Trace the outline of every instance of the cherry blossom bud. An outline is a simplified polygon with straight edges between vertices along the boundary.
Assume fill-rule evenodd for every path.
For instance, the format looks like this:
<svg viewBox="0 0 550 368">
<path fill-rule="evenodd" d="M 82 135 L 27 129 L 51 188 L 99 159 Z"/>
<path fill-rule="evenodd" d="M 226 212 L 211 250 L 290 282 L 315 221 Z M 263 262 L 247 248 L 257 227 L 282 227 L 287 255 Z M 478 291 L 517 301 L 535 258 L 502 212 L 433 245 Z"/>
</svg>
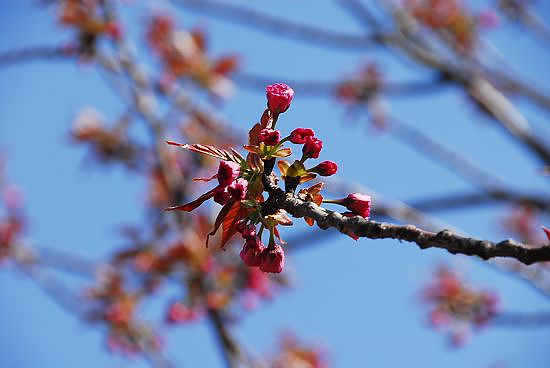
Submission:
<svg viewBox="0 0 550 368">
<path fill-rule="evenodd" d="M 295 144 L 303 144 L 306 142 L 306 138 L 308 137 L 312 137 L 316 134 L 315 133 L 312 129 L 308 128 L 296 128 L 291 132 L 290 137 L 290 141 Z"/>
<path fill-rule="evenodd" d="M 179 303 L 173 303 L 169 308 L 166 318 L 169 323 L 180 323 L 191 322 L 195 320 L 199 317 L 199 313 L 195 310 L 186 306 L 186 305 Z"/>
<path fill-rule="evenodd" d="M 230 195 L 227 187 L 221 187 L 221 186 L 214 189 L 214 195 L 213 197 L 215 202 L 221 204 L 221 205 L 225 205 L 230 197 Z"/>
<path fill-rule="evenodd" d="M 274 113 L 282 113 L 288 110 L 290 106 L 294 93 L 293 89 L 287 85 L 283 83 L 277 83 L 266 87 L 267 104 L 269 109 Z"/>
<path fill-rule="evenodd" d="M 259 237 L 252 237 L 247 239 L 240 253 L 240 257 L 247 266 L 251 267 L 255 267 L 260 266 L 262 258 L 263 253 L 266 248 L 262 243 Z"/>
<path fill-rule="evenodd" d="M 259 133 L 259 137 L 260 141 L 269 146 L 273 146 L 277 145 L 280 141 L 281 137 L 280 131 L 271 129 L 262 129 Z"/>
<path fill-rule="evenodd" d="M 247 191 L 248 187 L 248 183 L 245 179 L 241 178 L 239 178 L 231 183 L 227 188 L 227 193 L 228 191 L 229 196 L 237 200 L 242 200 L 246 198 Z"/>
<path fill-rule="evenodd" d="M 368 219 L 370 212 L 371 202 L 371 198 L 369 195 L 358 193 L 352 193 L 347 196 L 344 200 L 344 204 L 346 208 L 356 214 Z"/>
<path fill-rule="evenodd" d="M 226 187 L 237 178 L 240 173 L 240 165 L 234 162 L 228 161 L 221 161 L 219 165 L 218 173 L 217 174 L 217 178 L 219 183 L 221 187 Z"/>
<path fill-rule="evenodd" d="M 318 158 L 321 150 L 323 146 L 323 142 L 317 138 L 313 137 L 314 136 L 310 136 L 305 139 L 305 143 L 302 149 L 302 153 L 307 157 L 310 158 Z"/>
<path fill-rule="evenodd" d="M 261 256 L 261 262 L 259 266 L 261 271 L 265 272 L 274 273 L 279 273 L 284 269 L 285 256 L 284 252 L 280 245 L 276 244 L 267 248 L 262 251 Z"/>
<path fill-rule="evenodd" d="M 308 171 L 317 173 L 318 174 L 322 176 L 329 176 L 334 175 L 337 171 L 338 167 L 336 163 L 332 161 L 324 161 L 322 162 L 316 166 L 308 170 Z"/>
</svg>

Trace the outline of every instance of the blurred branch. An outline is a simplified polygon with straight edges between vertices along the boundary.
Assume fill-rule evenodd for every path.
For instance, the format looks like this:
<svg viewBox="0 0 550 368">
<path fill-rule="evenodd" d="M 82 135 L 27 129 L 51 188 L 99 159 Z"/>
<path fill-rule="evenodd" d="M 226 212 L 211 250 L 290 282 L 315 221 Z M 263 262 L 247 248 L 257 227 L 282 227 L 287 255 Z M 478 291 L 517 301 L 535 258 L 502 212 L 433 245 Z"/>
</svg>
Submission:
<svg viewBox="0 0 550 368">
<path fill-rule="evenodd" d="M 171 198 L 171 202 L 176 203 L 182 201 L 184 184 L 183 179 L 180 174 L 171 170 L 165 149 L 164 138 L 164 122 L 157 116 L 153 110 L 158 104 L 155 99 L 154 90 L 145 71 L 139 68 L 129 52 L 120 40 L 112 43 L 116 55 L 115 65 L 108 65 L 109 59 L 101 58 L 102 65 L 110 70 L 120 71 L 127 78 L 135 109 L 143 119 L 149 129 L 155 148 L 155 157 L 162 172 L 167 181 Z M 226 362 L 229 367 L 238 367 L 247 362 L 246 354 L 235 338 L 230 332 L 219 310 L 208 308 L 208 315 L 218 338 Z M 176 216 L 176 225 L 180 230 L 184 230 L 185 225 L 180 216 Z M 199 274 L 197 279 L 201 280 L 201 289 L 206 289 Z M 185 99 L 185 107 L 190 108 L 189 101 Z"/>
<path fill-rule="evenodd" d="M 528 204 L 537 208 L 543 211 L 550 211 L 550 196 L 546 195 L 534 195 L 504 190 L 493 190 L 490 194 L 486 193 L 468 192 L 442 195 L 418 199 L 413 200 L 409 202 L 411 206 L 423 211 L 442 211 L 453 210 L 468 207 L 480 206 L 497 203 L 502 201 L 517 204 Z"/>
<path fill-rule="evenodd" d="M 64 48 L 56 46 L 31 46 L 33 47 L 28 47 L 0 52 L 0 66 L 6 66 L 13 65 L 24 62 L 43 60 L 57 60 L 74 58 L 74 55 L 70 55 Z"/>
<path fill-rule="evenodd" d="M 195 11 L 209 14 L 218 17 L 223 20 L 226 20 L 264 32 L 275 35 L 309 43 L 314 43 L 326 46 L 335 47 L 339 49 L 345 48 L 350 49 L 360 49 L 369 48 L 378 45 L 381 39 L 391 38 L 389 35 L 374 33 L 367 35 L 358 35 L 338 32 L 287 20 L 282 18 L 275 17 L 265 13 L 221 1 L 211 0 L 174 0 L 174 2 L 188 9 Z"/>
<path fill-rule="evenodd" d="M 504 312 L 506 313 L 501 313 L 494 317 L 490 325 L 501 327 L 526 327 L 530 328 L 539 327 L 548 327 L 550 324 L 550 312 L 526 313 L 520 313 Z"/>
<path fill-rule="evenodd" d="M 234 75 L 235 81 L 241 86 L 256 92 L 264 90 L 266 85 L 283 80 L 302 96 L 307 97 L 329 97 L 334 95 L 341 82 L 337 81 L 297 80 L 290 80 L 286 78 L 267 76 L 244 72 L 239 72 Z M 436 92 L 446 85 L 448 81 L 440 78 L 435 78 L 431 80 L 395 83 L 387 83 L 383 85 L 381 89 L 372 90 L 371 93 L 380 93 L 395 96 L 414 96 L 420 94 Z M 363 92 L 368 93 L 368 89 Z"/>
<path fill-rule="evenodd" d="M 540 193 L 536 194 L 526 193 L 521 193 L 510 189 L 499 179 L 482 168 L 474 161 L 460 152 L 454 150 L 431 138 L 421 131 L 400 121 L 396 118 L 392 118 L 388 128 L 389 132 L 395 137 L 424 155 L 433 161 L 439 162 L 441 166 L 449 170 L 454 174 L 461 176 L 471 183 L 479 187 L 485 192 L 485 196 L 500 201 L 512 202 L 518 204 L 530 204 L 542 210 L 550 210 L 550 196 Z M 456 205 L 458 200 L 463 200 L 462 205 L 476 201 L 483 195 L 477 194 L 467 196 L 449 197 L 436 200 L 440 203 L 431 202 L 425 203 L 415 203 L 413 206 L 426 211 L 426 206 L 430 207 Z"/>
<path fill-rule="evenodd" d="M 379 23 L 375 16 L 372 14 L 365 4 L 364 4 L 359 0 L 332 0 L 339 5 L 361 24 L 367 27 L 370 27 L 375 29 L 379 27 Z"/>
</svg>

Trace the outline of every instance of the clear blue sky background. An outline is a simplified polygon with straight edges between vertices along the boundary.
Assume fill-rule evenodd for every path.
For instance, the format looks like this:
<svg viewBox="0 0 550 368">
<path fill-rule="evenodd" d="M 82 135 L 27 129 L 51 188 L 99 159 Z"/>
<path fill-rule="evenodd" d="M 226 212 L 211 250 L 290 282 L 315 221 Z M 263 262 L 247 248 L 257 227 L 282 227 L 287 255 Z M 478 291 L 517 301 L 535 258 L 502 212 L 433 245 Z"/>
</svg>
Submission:
<svg viewBox="0 0 550 368">
<path fill-rule="evenodd" d="M 393 241 L 352 240 L 337 235 L 289 256 L 286 272 L 294 272 L 295 286 L 242 320 L 237 329 L 238 336 L 257 352 L 273 352 L 280 332 L 289 327 L 306 340 L 327 346 L 335 367 L 490 367 L 502 362 L 507 367 L 546 367 L 550 361 L 550 329 L 489 329 L 476 335 L 470 344 L 459 350 L 449 349 L 446 338 L 424 325 L 425 309 L 415 301 L 415 294 L 438 263 L 451 263 L 466 272 L 471 282 L 500 292 L 505 310 L 529 312 L 550 309 L 549 300 L 522 282 L 477 260 L 449 255 L 439 250 L 420 251 L 414 246 Z M 95 106 L 109 119 L 115 119 L 125 110 L 92 66 L 79 66 L 65 62 L 37 62 L 0 69 L 0 147 L 8 156 L 10 178 L 24 188 L 31 220 L 29 235 L 36 245 L 58 248 L 104 260 L 122 242 L 116 234 L 118 226 L 141 221 L 144 185 L 121 170 L 82 166 L 83 150 L 68 143 L 68 130 L 76 112 L 84 106 Z M 405 200 L 469 188 L 467 183 L 383 134 L 373 133 L 363 118 L 350 117 L 333 101 L 306 98 L 297 94 L 291 109 L 279 121 L 284 134 L 297 126 L 312 126 L 326 143 L 322 158 L 340 162 L 340 178 L 368 186 L 386 196 Z M 129 362 L 106 353 L 101 332 L 74 319 L 49 299 L 24 276 L 9 269 L 0 271 L 0 289 L 3 294 L 0 306 L 0 367 L 75 367 L 84 368 L 101 367 L 146 366 L 142 361 Z M 247 70 L 287 78 L 333 80 L 355 70 L 362 60 L 378 60 L 390 80 L 406 80 L 427 74 L 381 51 L 339 51 L 285 40 L 177 10 L 179 23 L 188 26 L 203 24 L 210 32 L 212 53 L 239 52 Z M 535 175 L 535 162 L 489 121 L 479 115 L 460 91 L 448 87 L 436 95 L 389 99 L 394 114 L 469 155 L 518 188 L 548 190 L 547 182 Z M 4 1 L 0 7 L 0 51 L 33 45 L 54 45 L 71 37 L 54 22 L 54 10 L 45 8 L 36 1 Z M 513 27 L 492 32 L 487 36 L 530 79 L 540 86 L 550 86 L 549 53 L 529 37 Z M 218 367 L 222 362 L 208 325 L 201 324 L 173 329 L 168 335 L 168 353 L 175 361 L 186 367 Z M 360 31 L 356 24 L 330 1 L 302 0 L 252 4 L 269 12 L 331 28 Z M 496 224 L 508 207 L 494 206 L 472 212 L 458 211 L 436 214 L 469 234 L 495 239 L 505 237 Z M 223 108 L 229 118 L 243 131 L 258 118 L 265 104 L 263 92 L 239 91 Z M 126 20 L 138 50 L 144 49 L 142 24 L 152 10 L 171 10 L 165 3 L 136 1 L 127 7 Z M 524 102 L 518 105 L 541 129 L 541 136 L 549 137 L 548 115 Z M 539 16 L 550 22 L 550 3 L 541 0 Z M 158 306 L 151 305 L 152 314 L 159 323 Z M 470 2 L 474 8 L 484 7 L 482 2 Z"/>
</svg>

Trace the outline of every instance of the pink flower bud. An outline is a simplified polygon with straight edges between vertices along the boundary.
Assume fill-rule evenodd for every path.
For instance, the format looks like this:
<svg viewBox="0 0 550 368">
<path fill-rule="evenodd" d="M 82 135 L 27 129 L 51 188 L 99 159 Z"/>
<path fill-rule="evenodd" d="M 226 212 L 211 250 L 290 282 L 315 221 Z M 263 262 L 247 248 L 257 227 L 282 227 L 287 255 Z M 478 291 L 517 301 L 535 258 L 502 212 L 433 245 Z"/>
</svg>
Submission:
<svg viewBox="0 0 550 368">
<path fill-rule="evenodd" d="M 217 176 L 220 186 L 226 187 L 237 178 L 240 173 L 240 165 L 234 162 L 228 161 L 221 161 L 219 165 Z"/>
<path fill-rule="evenodd" d="M 295 144 L 303 144 L 306 142 L 306 138 L 308 137 L 312 137 L 316 134 L 315 133 L 312 129 L 308 128 L 296 128 L 291 132 L 290 137 L 290 141 Z"/>
<path fill-rule="evenodd" d="M 314 172 L 322 176 L 329 176 L 334 175 L 337 171 L 338 167 L 336 163 L 332 161 L 324 161 L 319 164 L 313 168 L 308 171 L 313 172 Z"/>
<path fill-rule="evenodd" d="M 344 204 L 346 208 L 356 214 L 368 219 L 370 212 L 371 202 L 371 198 L 369 195 L 358 193 L 352 193 L 347 196 L 344 200 Z"/>
<path fill-rule="evenodd" d="M 173 303 L 169 308 L 166 318 L 169 323 L 180 323 L 191 322 L 195 320 L 199 317 L 199 313 L 195 310 L 190 308 L 183 304 L 179 303 Z"/>
<path fill-rule="evenodd" d="M 259 133 L 259 137 L 260 141 L 269 146 L 274 146 L 278 144 L 281 138 L 281 136 L 280 131 L 271 129 L 262 129 Z"/>
<path fill-rule="evenodd" d="M 227 187 L 222 187 L 220 186 L 214 189 L 214 195 L 213 197 L 215 202 L 221 204 L 221 205 L 225 205 L 230 197 L 230 195 Z"/>
<path fill-rule="evenodd" d="M 303 154 L 309 158 L 318 158 L 321 150 L 323 146 L 323 142 L 320 140 L 312 136 L 308 136 L 310 137 L 306 137 L 304 145 L 302 149 Z"/>
<path fill-rule="evenodd" d="M 262 243 L 259 237 L 249 237 L 246 241 L 240 253 L 240 257 L 247 266 L 251 267 L 255 267 L 260 266 L 263 252 L 266 248 Z"/>
<path fill-rule="evenodd" d="M 247 189 L 248 187 L 248 183 L 245 179 L 241 178 L 239 178 L 231 183 L 227 188 L 227 193 L 228 191 L 229 196 L 237 200 L 242 200 L 246 198 Z"/>
<path fill-rule="evenodd" d="M 266 87 L 267 104 L 269 109 L 274 113 L 282 113 L 289 109 L 294 94 L 294 90 L 286 84 L 282 83 L 277 83 Z"/>
<path fill-rule="evenodd" d="M 273 244 L 275 246 L 266 248 L 262 251 L 261 256 L 261 262 L 259 266 L 261 271 L 265 272 L 274 273 L 279 273 L 284 269 L 285 255 L 283 249 L 278 244 Z"/>
</svg>

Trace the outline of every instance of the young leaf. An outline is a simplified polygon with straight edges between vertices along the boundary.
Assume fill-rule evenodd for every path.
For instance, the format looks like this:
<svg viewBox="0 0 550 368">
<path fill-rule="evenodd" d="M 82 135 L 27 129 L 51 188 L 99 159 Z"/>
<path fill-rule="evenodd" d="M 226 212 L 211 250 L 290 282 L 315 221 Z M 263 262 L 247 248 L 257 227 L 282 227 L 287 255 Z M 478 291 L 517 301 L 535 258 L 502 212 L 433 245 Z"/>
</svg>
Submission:
<svg viewBox="0 0 550 368">
<path fill-rule="evenodd" d="M 213 230 L 209 233 L 207 234 L 206 243 L 207 248 L 208 246 L 210 236 L 214 236 L 217 231 L 222 224 L 225 218 L 233 206 L 236 200 L 230 199 L 222 208 L 218 214 L 216 218 Z"/>
<path fill-rule="evenodd" d="M 276 157 L 283 158 L 290 156 L 292 153 L 291 149 L 289 148 L 282 148 L 280 149 L 274 153 L 271 154 L 272 157 Z"/>
<path fill-rule="evenodd" d="M 236 201 L 231 207 L 228 212 L 223 221 L 222 226 L 222 237 L 220 243 L 220 247 L 222 248 L 228 243 L 231 238 L 236 232 L 235 227 L 235 223 L 246 216 L 247 211 L 246 208 L 242 207 L 240 202 Z"/>
<path fill-rule="evenodd" d="M 226 150 L 218 148 L 213 146 L 200 144 L 181 144 L 176 142 L 170 141 L 166 141 L 167 144 L 176 146 L 199 153 L 212 156 L 220 159 L 228 161 L 232 161 L 240 164 L 244 159 L 237 151 L 233 150 L 230 152 Z"/>
<path fill-rule="evenodd" d="M 165 211 L 169 211 L 176 210 L 190 212 L 198 207 L 207 200 L 213 197 L 214 195 L 214 189 L 213 189 L 208 192 L 200 196 L 200 197 L 193 201 L 183 205 L 170 207 L 164 209 Z"/>
</svg>

